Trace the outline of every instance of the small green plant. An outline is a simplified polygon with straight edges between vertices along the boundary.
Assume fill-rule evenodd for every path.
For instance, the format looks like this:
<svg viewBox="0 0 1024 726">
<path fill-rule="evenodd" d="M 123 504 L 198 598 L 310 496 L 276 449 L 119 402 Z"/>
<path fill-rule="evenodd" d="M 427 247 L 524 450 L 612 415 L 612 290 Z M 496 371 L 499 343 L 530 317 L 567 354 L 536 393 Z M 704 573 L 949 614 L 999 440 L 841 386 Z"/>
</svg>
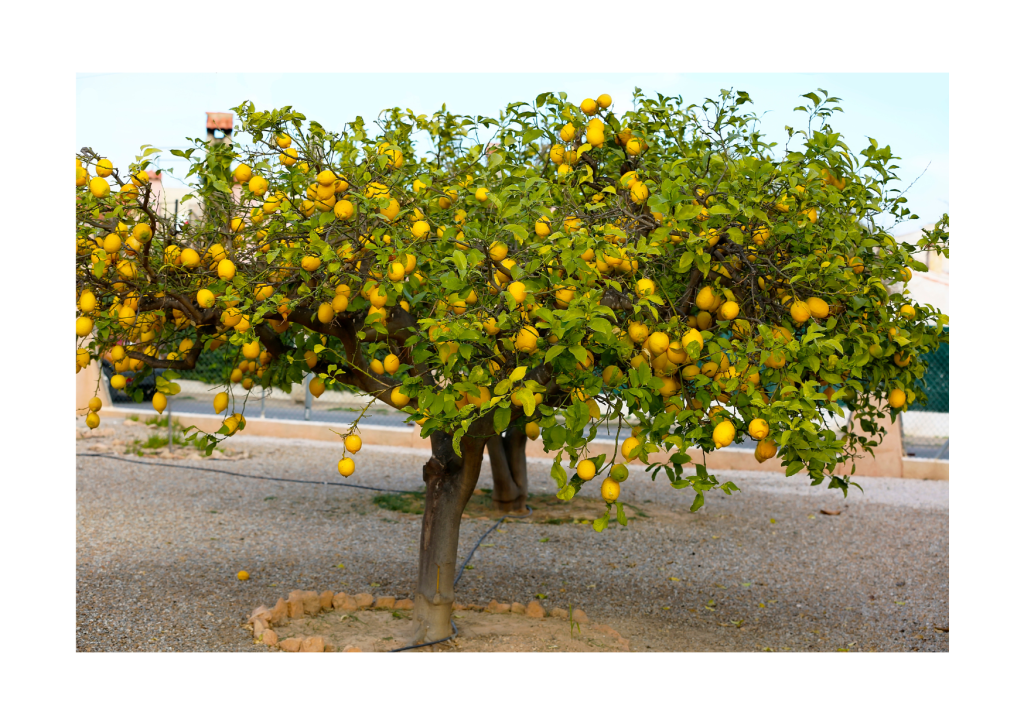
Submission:
<svg viewBox="0 0 1024 726">
<path fill-rule="evenodd" d="M 144 452 L 159 449 L 168 446 L 168 437 L 157 434 L 152 434 L 144 441 L 134 441 L 126 447 L 126 453 L 142 456 Z M 177 447 L 194 447 L 202 450 L 201 446 L 197 445 L 196 440 L 188 441 L 182 436 L 175 434 L 173 438 L 173 444 Z"/>
<path fill-rule="evenodd" d="M 400 493 L 398 494 L 381 494 L 374 497 L 372 501 L 376 505 L 381 508 L 408 514 L 422 514 L 424 510 L 424 493 Z"/>
<path fill-rule="evenodd" d="M 573 636 L 573 631 L 574 627 L 578 634 L 582 636 L 580 626 L 578 622 L 574 620 L 573 613 L 573 607 L 570 603 L 569 608 L 570 637 L 571 639 Z"/>
</svg>

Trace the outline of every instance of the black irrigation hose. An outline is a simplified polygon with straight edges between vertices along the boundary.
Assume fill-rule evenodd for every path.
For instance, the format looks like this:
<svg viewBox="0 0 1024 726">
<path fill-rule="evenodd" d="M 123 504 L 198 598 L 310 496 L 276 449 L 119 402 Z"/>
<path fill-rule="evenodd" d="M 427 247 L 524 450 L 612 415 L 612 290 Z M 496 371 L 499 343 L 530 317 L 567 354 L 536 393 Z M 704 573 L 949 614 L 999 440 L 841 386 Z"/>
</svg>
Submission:
<svg viewBox="0 0 1024 726">
<path fill-rule="evenodd" d="M 333 485 L 368 490 L 397 493 L 420 494 L 420 492 L 405 490 L 398 490 L 336 482 L 290 479 L 240 473 L 187 465 L 129 459 L 100 453 L 76 453 L 77 457 L 105 458 L 134 464 L 194 470 L 262 480 L 296 483 Z M 463 562 L 452 585 L 457 585 L 469 562 L 484 540 L 508 518 L 522 518 L 530 516 L 534 510 L 527 505 L 527 513 L 520 515 L 505 515 L 480 537 Z M 450 622 L 454 633 L 439 640 L 397 648 L 387 652 L 398 652 L 426 647 L 448 641 L 459 635 L 453 617 Z"/>
<path fill-rule="evenodd" d="M 105 458 L 123 462 L 144 465 L 196 470 L 210 473 L 214 473 L 247 478 L 294 483 L 315 484 L 320 484 L 394 493 L 422 494 L 422 492 L 406 490 L 399 490 L 352 484 L 343 482 L 336 482 L 290 479 L 232 472 L 204 467 L 149 461 L 129 459 L 100 453 L 77 453 L 77 457 L 88 457 Z"/>
</svg>

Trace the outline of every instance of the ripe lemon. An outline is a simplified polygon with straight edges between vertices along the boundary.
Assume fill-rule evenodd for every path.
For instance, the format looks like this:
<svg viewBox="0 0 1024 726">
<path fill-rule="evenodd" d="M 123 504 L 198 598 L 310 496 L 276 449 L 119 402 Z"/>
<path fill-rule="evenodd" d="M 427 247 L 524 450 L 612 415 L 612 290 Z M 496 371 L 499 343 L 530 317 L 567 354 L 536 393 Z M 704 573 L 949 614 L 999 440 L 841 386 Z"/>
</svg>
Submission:
<svg viewBox="0 0 1024 726">
<path fill-rule="evenodd" d="M 307 272 L 313 272 L 317 270 L 321 263 L 321 259 L 317 256 L 305 255 L 300 262 L 301 268 Z"/>
<path fill-rule="evenodd" d="M 598 106 L 602 109 L 606 109 L 611 106 L 612 100 L 610 95 L 606 94 L 601 94 L 596 100 Z"/>
<path fill-rule="evenodd" d="M 551 234 L 551 229 L 550 220 L 547 216 L 543 216 L 535 222 L 535 232 L 538 237 L 544 238 Z"/>
<path fill-rule="evenodd" d="M 572 140 L 575 136 L 575 126 L 570 122 L 564 125 L 560 131 L 560 137 L 564 142 L 568 142 Z"/>
<path fill-rule="evenodd" d="M 591 119 L 587 126 L 586 139 L 587 143 L 596 148 L 602 147 L 605 141 L 605 136 L 604 123 L 599 119 Z"/>
<path fill-rule="evenodd" d="M 569 304 L 575 297 L 575 290 L 568 288 L 561 288 L 556 290 L 555 295 L 556 304 L 560 309 L 564 309 L 568 308 Z"/>
<path fill-rule="evenodd" d="M 536 440 L 540 434 L 540 430 L 539 425 L 535 422 L 532 421 L 525 424 L 525 432 L 528 437 L 532 440 Z"/>
<path fill-rule="evenodd" d="M 631 136 L 626 144 L 626 153 L 630 156 L 635 156 L 641 153 L 641 144 L 639 138 Z"/>
<path fill-rule="evenodd" d="M 502 242 L 496 240 L 488 247 L 488 255 L 493 262 L 498 263 L 506 259 L 508 251 L 507 245 Z"/>
<path fill-rule="evenodd" d="M 258 358 L 260 354 L 260 343 L 257 339 L 247 343 L 245 343 L 241 346 L 242 354 L 246 359 L 254 360 Z"/>
<path fill-rule="evenodd" d="M 309 391 L 314 398 L 319 398 L 324 392 L 326 388 L 324 381 L 319 376 L 315 376 L 309 380 Z"/>
<path fill-rule="evenodd" d="M 649 332 L 648 326 L 639 322 L 631 322 L 628 327 L 628 334 L 630 339 L 635 343 L 640 343 L 644 341 L 648 338 Z"/>
<path fill-rule="evenodd" d="M 249 579 L 249 573 L 244 570 L 237 572 L 237 579 L 240 581 L 245 581 Z"/>
<path fill-rule="evenodd" d="M 726 301 L 720 308 L 719 313 L 722 318 L 726 320 L 733 320 L 739 315 L 739 307 L 737 303 L 732 301 Z"/>
<path fill-rule="evenodd" d="M 906 395 L 904 391 L 899 389 L 892 389 L 889 394 L 888 399 L 890 407 L 897 410 L 902 409 L 906 402 Z"/>
<path fill-rule="evenodd" d="M 94 413 L 100 411 L 102 407 L 102 403 L 101 399 L 97 397 L 94 397 L 89 400 L 88 405 L 89 410 Z"/>
<path fill-rule="evenodd" d="M 218 277 L 229 282 L 235 276 L 235 266 L 233 262 L 227 259 L 223 259 L 218 263 L 217 270 Z"/>
<path fill-rule="evenodd" d="M 337 202 L 334 207 L 334 215 L 340 220 L 348 220 L 354 213 L 354 205 L 349 201 L 344 199 Z"/>
<path fill-rule="evenodd" d="M 393 374 L 397 372 L 400 366 L 400 359 L 395 354 L 390 354 L 385 357 L 383 365 L 384 370 L 389 374 Z"/>
<path fill-rule="evenodd" d="M 631 200 L 636 204 L 643 204 L 649 197 L 650 192 L 646 184 L 640 182 L 630 187 L 629 191 Z M 631 143 L 635 140 L 631 140 Z"/>
<path fill-rule="evenodd" d="M 100 423 L 100 417 L 94 412 L 90 412 L 86 417 L 86 424 L 90 429 L 94 429 L 98 427 Z"/>
<path fill-rule="evenodd" d="M 507 289 L 517 303 L 521 304 L 525 301 L 527 294 L 525 286 L 522 282 L 517 281 L 510 284 Z"/>
<path fill-rule="evenodd" d="M 601 489 L 601 496 L 603 500 L 610 504 L 615 502 L 618 498 L 620 494 L 620 485 L 615 479 L 608 477 L 602 482 Z"/>
<path fill-rule="evenodd" d="M 124 388 L 127 382 L 125 376 L 120 374 L 116 374 L 110 378 L 110 386 L 116 390 L 120 390 Z"/>
<path fill-rule="evenodd" d="M 83 337 L 87 336 L 92 332 L 93 324 L 91 318 L 83 316 L 76 319 L 76 333 L 78 337 Z"/>
<path fill-rule="evenodd" d="M 526 326 L 517 333 L 514 345 L 516 349 L 522 352 L 530 353 L 536 350 L 537 341 L 539 336 L 537 329 L 532 326 Z"/>
<path fill-rule="evenodd" d="M 904 304 L 900 309 L 900 314 L 902 318 L 909 319 L 914 319 L 916 315 L 916 311 L 914 307 L 909 304 Z"/>
<path fill-rule="evenodd" d="M 219 392 L 214 398 L 213 405 L 215 412 L 219 414 L 227 408 L 229 401 L 228 393 L 224 392 Z"/>
<path fill-rule="evenodd" d="M 811 310 L 807 303 L 802 301 L 793 302 L 790 312 L 791 316 L 795 323 L 801 325 L 807 321 L 811 316 Z"/>
<path fill-rule="evenodd" d="M 261 197 L 269 190 L 269 182 L 264 178 L 260 176 L 253 176 L 248 182 L 248 189 L 254 196 Z"/>
<path fill-rule="evenodd" d="M 637 282 L 635 286 L 635 291 L 638 297 L 644 298 L 654 293 L 656 288 L 656 286 L 653 281 L 646 278 L 643 278 Z"/>
<path fill-rule="evenodd" d="M 163 413 L 167 404 L 167 399 L 164 393 L 157 391 L 159 392 L 154 393 L 152 401 L 153 408 L 159 413 Z"/>
<path fill-rule="evenodd" d="M 488 189 L 484 187 L 480 187 L 476 189 L 474 196 L 477 201 L 482 202 L 486 202 L 487 200 Z"/>
<path fill-rule="evenodd" d="M 756 440 L 759 441 L 763 440 L 769 433 L 769 427 L 767 422 L 763 419 L 759 418 L 755 418 L 750 423 L 748 427 L 748 432 L 751 437 Z"/>
<path fill-rule="evenodd" d="M 670 343 L 669 337 L 666 333 L 658 331 L 651 334 L 647 340 L 648 347 L 652 355 L 656 357 L 661 355 L 667 351 Z"/>
<path fill-rule="evenodd" d="M 351 434 L 344 438 L 344 444 L 347 451 L 351 453 L 356 453 L 361 450 L 362 440 L 357 434 Z"/>
<path fill-rule="evenodd" d="M 772 440 L 767 438 L 759 441 L 755 449 L 755 458 L 760 463 L 772 458 L 777 454 L 777 446 Z"/>
<path fill-rule="evenodd" d="M 598 103 L 594 99 L 588 98 L 581 103 L 580 108 L 583 113 L 589 116 L 595 115 L 598 111 Z"/>
<path fill-rule="evenodd" d="M 720 448 L 728 446 L 733 442 L 735 435 L 735 427 L 731 421 L 725 420 L 716 425 L 712 435 L 716 448 Z"/>
<path fill-rule="evenodd" d="M 347 477 L 354 473 L 355 465 L 353 458 L 345 457 L 338 461 L 338 471 L 342 476 Z"/>
<path fill-rule="evenodd" d="M 698 293 L 695 300 L 695 303 L 700 310 L 707 311 L 713 309 L 715 301 L 715 294 L 710 286 L 704 286 Z"/>
<path fill-rule="evenodd" d="M 593 461 L 589 460 L 580 461 L 576 469 L 576 474 L 584 481 L 590 481 L 596 474 L 596 467 Z"/>
<path fill-rule="evenodd" d="M 406 275 L 405 267 L 399 262 L 395 261 L 388 264 L 388 276 L 389 280 L 397 282 L 403 280 Z"/>
<path fill-rule="evenodd" d="M 811 316 L 817 319 L 823 319 L 828 317 L 829 313 L 829 305 L 823 299 L 816 297 L 811 297 L 806 300 L 806 303 L 810 311 Z"/>
<path fill-rule="evenodd" d="M 390 397 L 393 405 L 399 408 L 406 406 L 410 402 L 410 397 L 401 392 L 397 389 L 392 389 Z"/>
<path fill-rule="evenodd" d="M 204 288 L 199 290 L 196 295 L 197 303 L 203 308 L 207 309 L 211 307 L 215 304 L 216 297 L 212 291 Z"/>
<path fill-rule="evenodd" d="M 82 291 L 78 304 L 80 310 L 85 313 L 89 313 L 95 310 L 97 302 L 96 299 L 95 294 L 89 290 Z"/>
<path fill-rule="evenodd" d="M 98 198 L 106 198 L 110 192 L 110 187 L 108 182 L 99 176 L 96 176 L 89 180 L 88 186 L 91 193 Z"/>
<path fill-rule="evenodd" d="M 430 224 L 424 220 L 419 220 L 414 223 L 411 230 L 413 235 L 416 239 L 423 239 L 430 233 L 431 229 Z"/>
<path fill-rule="evenodd" d="M 640 442 L 636 437 L 631 436 L 624 441 L 621 447 L 621 452 L 627 460 L 631 460 L 640 454 Z"/>
</svg>

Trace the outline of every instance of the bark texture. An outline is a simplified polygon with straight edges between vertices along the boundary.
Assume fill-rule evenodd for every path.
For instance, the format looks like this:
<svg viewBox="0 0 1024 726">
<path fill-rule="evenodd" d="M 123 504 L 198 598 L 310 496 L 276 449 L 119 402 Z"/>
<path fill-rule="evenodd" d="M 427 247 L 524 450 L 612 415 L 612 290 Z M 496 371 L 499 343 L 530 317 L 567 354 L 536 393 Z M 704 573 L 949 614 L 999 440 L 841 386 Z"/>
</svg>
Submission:
<svg viewBox="0 0 1024 726">
<path fill-rule="evenodd" d="M 525 509 L 528 490 L 528 480 L 526 456 L 526 446 L 528 438 L 524 432 L 515 428 L 511 428 L 502 435 L 497 435 L 488 440 L 487 449 L 490 460 L 494 485 L 492 492 L 492 503 L 495 509 L 504 512 L 517 512 Z"/>
<path fill-rule="evenodd" d="M 457 566 L 457 553 L 462 512 L 474 489 L 480 472 L 485 443 L 481 440 L 467 436 L 461 440 L 462 457 L 456 456 L 450 435 L 436 432 L 431 434 L 432 456 L 423 469 L 426 492 L 420 544 L 418 580 L 413 615 L 416 627 L 411 643 L 420 643 L 438 640 L 451 634 L 451 614 L 454 601 L 454 582 Z"/>
</svg>

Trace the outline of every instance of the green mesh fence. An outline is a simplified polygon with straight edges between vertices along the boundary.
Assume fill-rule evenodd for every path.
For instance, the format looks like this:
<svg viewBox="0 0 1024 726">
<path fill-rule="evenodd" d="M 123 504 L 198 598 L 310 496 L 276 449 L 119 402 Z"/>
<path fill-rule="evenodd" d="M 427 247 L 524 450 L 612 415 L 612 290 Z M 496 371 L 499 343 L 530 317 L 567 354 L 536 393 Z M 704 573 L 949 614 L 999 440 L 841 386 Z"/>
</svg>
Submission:
<svg viewBox="0 0 1024 726">
<path fill-rule="evenodd" d="M 949 412 L 949 347 L 947 343 L 943 343 L 937 350 L 921 355 L 922 360 L 927 363 L 927 369 L 923 381 L 923 385 L 927 399 L 926 403 L 920 403 L 920 399 L 916 401 L 907 409 L 911 411 Z"/>
</svg>

